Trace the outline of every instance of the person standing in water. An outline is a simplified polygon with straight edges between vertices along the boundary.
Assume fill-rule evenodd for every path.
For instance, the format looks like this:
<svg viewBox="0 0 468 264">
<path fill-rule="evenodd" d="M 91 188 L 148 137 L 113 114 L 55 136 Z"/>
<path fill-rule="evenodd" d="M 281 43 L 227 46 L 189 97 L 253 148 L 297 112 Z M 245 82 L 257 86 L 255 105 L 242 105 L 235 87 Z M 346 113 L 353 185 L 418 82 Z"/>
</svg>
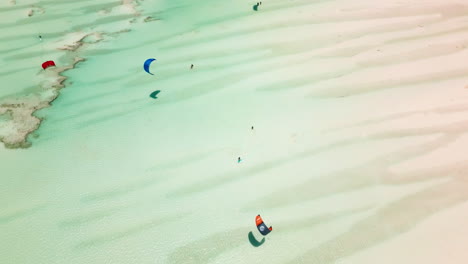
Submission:
<svg viewBox="0 0 468 264">
<path fill-rule="evenodd" d="M 238 163 L 242 162 L 241 161 L 241 158 L 239 156 L 238 158 Z"/>
<path fill-rule="evenodd" d="M 39 38 L 42 42 L 42 37 L 43 36 L 39 35 Z"/>
<path fill-rule="evenodd" d="M 192 63 L 190 69 L 193 69 L 194 65 Z"/>
</svg>

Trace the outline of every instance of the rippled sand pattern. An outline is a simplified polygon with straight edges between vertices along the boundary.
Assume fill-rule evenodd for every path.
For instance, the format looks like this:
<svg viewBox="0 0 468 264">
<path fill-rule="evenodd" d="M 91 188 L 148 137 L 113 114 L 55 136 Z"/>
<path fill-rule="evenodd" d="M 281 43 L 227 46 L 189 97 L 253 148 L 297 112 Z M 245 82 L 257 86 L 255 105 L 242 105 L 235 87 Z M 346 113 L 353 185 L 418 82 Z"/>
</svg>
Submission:
<svg viewBox="0 0 468 264">
<path fill-rule="evenodd" d="M 85 59 L 64 74 L 68 77 L 52 105 L 35 113 L 43 123 L 28 139 L 32 147 L 19 150 L 0 148 L 0 264 L 169 263 L 367 264 L 382 263 L 467 263 L 468 171 L 466 152 L 468 145 L 468 5 L 460 1 L 348 1 L 264 0 L 255 13 L 252 2 L 242 1 L 78 1 L 15 1 L 0 4 L 0 14 L 11 19 L 2 21 L 0 43 L 0 78 L 7 87 L 0 89 L 0 100 L 24 100 L 40 93 L 44 74 L 39 67 L 43 56 L 57 60 L 68 68 L 76 57 Z M 263 240 L 253 221 L 258 213 L 274 230 Z M 154 76 L 146 74 L 141 67 L 147 58 L 157 58 L 151 67 Z M 52 24 L 40 44 L 34 27 L 45 28 Z M 0 112 L 0 134 L 8 130 L 1 130 L 12 117 Z M 156 100 L 148 97 L 156 89 L 161 91 Z"/>
</svg>

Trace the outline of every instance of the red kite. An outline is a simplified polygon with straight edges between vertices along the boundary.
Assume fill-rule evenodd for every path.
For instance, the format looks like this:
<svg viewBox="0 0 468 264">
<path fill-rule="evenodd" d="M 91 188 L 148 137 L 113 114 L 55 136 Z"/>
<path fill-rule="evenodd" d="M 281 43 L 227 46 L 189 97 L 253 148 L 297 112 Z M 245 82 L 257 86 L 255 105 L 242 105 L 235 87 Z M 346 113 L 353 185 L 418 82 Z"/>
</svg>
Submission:
<svg viewBox="0 0 468 264">
<path fill-rule="evenodd" d="M 54 62 L 55 61 L 48 60 L 50 61 L 47 61 L 42 64 L 42 68 L 45 70 L 47 68 L 51 66 L 56 66 Z"/>
</svg>

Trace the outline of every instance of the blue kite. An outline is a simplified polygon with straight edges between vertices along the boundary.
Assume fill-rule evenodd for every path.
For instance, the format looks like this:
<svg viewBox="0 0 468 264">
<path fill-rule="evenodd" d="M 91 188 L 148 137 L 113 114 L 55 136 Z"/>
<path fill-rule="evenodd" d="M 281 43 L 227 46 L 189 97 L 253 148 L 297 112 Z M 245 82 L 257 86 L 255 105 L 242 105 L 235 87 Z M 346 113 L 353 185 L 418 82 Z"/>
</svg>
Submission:
<svg viewBox="0 0 468 264">
<path fill-rule="evenodd" d="M 146 72 L 152 75 L 155 75 L 153 74 L 149 71 L 149 68 L 151 63 L 157 59 L 151 58 L 149 59 L 148 59 L 144 62 L 144 66 L 143 67 Z"/>
</svg>

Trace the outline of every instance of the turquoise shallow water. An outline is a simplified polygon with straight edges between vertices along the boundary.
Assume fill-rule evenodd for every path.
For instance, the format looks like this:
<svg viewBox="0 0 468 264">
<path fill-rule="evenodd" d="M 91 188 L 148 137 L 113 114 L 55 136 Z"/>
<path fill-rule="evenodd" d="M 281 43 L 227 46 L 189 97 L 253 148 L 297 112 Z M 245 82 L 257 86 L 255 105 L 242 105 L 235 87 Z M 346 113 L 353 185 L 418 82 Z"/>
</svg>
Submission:
<svg viewBox="0 0 468 264">
<path fill-rule="evenodd" d="M 465 169 L 449 160 L 435 169 L 427 165 L 426 156 L 463 139 L 464 100 L 453 102 L 442 87 L 456 95 L 461 81 L 455 78 L 422 87 L 419 72 L 399 81 L 399 87 L 388 88 L 386 77 L 395 71 L 387 57 L 364 57 L 369 45 L 356 42 L 370 35 L 383 44 L 388 36 L 379 33 L 399 26 L 395 38 L 400 40 L 410 22 L 399 18 L 389 6 L 387 12 L 388 20 L 373 20 L 380 9 L 361 9 L 359 5 L 338 9 L 340 2 L 330 1 L 315 2 L 295 1 L 296 5 L 279 1 L 265 1 L 255 14 L 251 2 L 195 1 L 139 1 L 136 14 L 111 1 L 96 3 L 92 1 L 17 1 L 16 5 L 2 4 L 0 11 L 25 28 L 15 33 L 7 23 L 0 27 L 15 40 L 2 39 L 0 50 L 11 50 L 11 46 L 22 42 L 26 47 L 11 51 L 2 59 L 1 78 L 8 85 L 0 91 L 0 97 L 21 96 L 41 89 L 37 82 L 42 72 L 33 66 L 47 56 L 67 65 L 74 56 L 86 58 L 75 69 L 65 72 L 66 86 L 50 107 L 36 113 L 44 119 L 41 127 L 30 136 L 32 148 L 15 150 L 0 149 L 0 263 L 120 263 L 354 263 L 348 258 L 403 235 L 430 216 L 467 200 L 461 187 L 464 178 L 453 172 Z M 85 45 L 76 51 L 59 51 L 54 48 L 78 33 L 102 33 L 103 41 Z M 259 213 L 274 230 L 262 243 L 253 220 Z M 429 12 L 414 10 L 414 25 L 433 18 Z M 158 59 L 151 66 L 152 76 L 143 71 L 143 61 L 153 57 Z M 43 8 L 46 12 L 34 14 L 29 22 L 26 13 L 31 6 Z M 418 44 L 405 39 L 404 44 L 396 47 L 379 44 L 391 50 Z M 35 38 L 37 27 L 44 30 L 42 44 Z M 436 111 L 445 118 L 420 117 Z M 12 62 L 18 71 L 12 73 L 4 66 Z M 374 71 L 370 79 L 358 79 L 367 71 Z M 155 90 L 161 90 L 156 100 L 148 96 Z M 436 105 L 432 97 L 451 103 Z M 158 20 L 142 22 L 149 16 Z M 389 105 L 389 98 L 399 98 Z"/>
</svg>

